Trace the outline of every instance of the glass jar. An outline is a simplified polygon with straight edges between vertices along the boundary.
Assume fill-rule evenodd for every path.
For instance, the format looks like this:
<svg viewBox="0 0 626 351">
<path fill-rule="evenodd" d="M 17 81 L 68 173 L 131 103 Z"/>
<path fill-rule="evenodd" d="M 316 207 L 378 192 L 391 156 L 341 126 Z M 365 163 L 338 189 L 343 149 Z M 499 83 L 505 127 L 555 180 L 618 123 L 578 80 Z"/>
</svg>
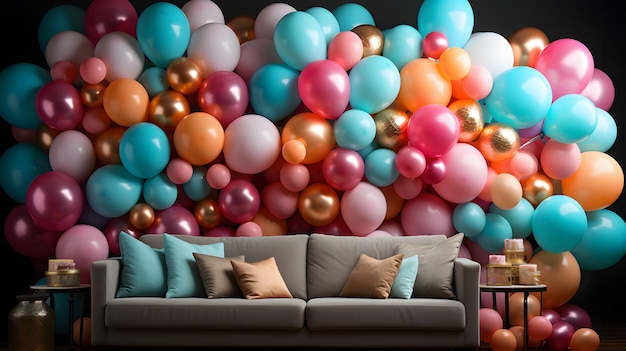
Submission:
<svg viewBox="0 0 626 351">
<path fill-rule="evenodd" d="M 55 321 L 53 309 L 45 302 L 49 295 L 44 293 L 28 294 L 16 296 L 18 303 L 10 312 L 8 318 L 8 351 L 54 351 L 55 347 L 54 342 L 55 332 L 54 327 Z"/>
</svg>

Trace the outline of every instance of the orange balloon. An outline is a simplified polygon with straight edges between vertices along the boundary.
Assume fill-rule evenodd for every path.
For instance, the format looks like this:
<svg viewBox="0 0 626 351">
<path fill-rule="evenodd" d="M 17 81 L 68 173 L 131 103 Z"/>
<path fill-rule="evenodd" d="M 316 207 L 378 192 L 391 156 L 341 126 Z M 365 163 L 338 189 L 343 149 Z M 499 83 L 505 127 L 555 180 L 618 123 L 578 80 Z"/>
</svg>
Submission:
<svg viewBox="0 0 626 351">
<path fill-rule="evenodd" d="M 340 200 L 335 190 L 329 185 L 325 183 L 314 183 L 309 185 L 302 191 L 298 200 L 298 208 L 301 215 L 306 222 L 313 226 L 324 226 L 329 224 L 338 216 L 340 209 Z"/>
<path fill-rule="evenodd" d="M 228 26 L 234 31 L 237 36 L 239 40 L 240 44 L 250 40 L 255 39 L 255 33 L 254 29 L 255 21 L 254 17 L 241 15 L 242 16 L 235 16 L 225 24 Z"/>
<path fill-rule="evenodd" d="M 525 27 L 519 29 L 512 33 L 508 40 L 513 50 L 514 58 L 514 66 L 525 66 L 534 67 L 539 55 L 550 42 L 545 33 L 538 29 L 533 27 Z"/>
<path fill-rule="evenodd" d="M 530 259 L 529 263 L 537 264 L 537 268 L 541 273 L 540 283 L 547 285 L 547 290 L 543 292 L 543 308 L 556 308 L 566 303 L 573 298 L 580 286 L 581 278 L 581 273 L 579 264 L 571 252 L 565 252 L 556 254 L 541 250 Z M 530 293 L 539 299 L 541 297 L 540 292 Z"/>
<path fill-rule="evenodd" d="M 188 115 L 179 122 L 174 131 L 173 142 L 176 151 L 180 157 L 193 165 L 202 165 L 210 163 L 218 157 L 222 151 L 224 144 L 224 130 L 220 122 L 213 116 L 204 112 L 193 112 Z"/>
<path fill-rule="evenodd" d="M 540 173 L 535 174 L 530 176 L 522 181 L 523 197 L 536 207 L 537 205 L 550 196 L 552 196 L 554 192 L 554 187 L 552 182 L 550 178 Z"/>
<path fill-rule="evenodd" d="M 402 197 L 399 196 L 395 190 L 393 185 L 382 187 L 381 189 L 385 197 L 387 204 L 387 209 L 385 217 L 385 221 L 394 218 L 399 215 L 404 205 L 405 201 Z"/>
<path fill-rule="evenodd" d="M 287 234 L 287 223 L 285 219 L 281 219 L 273 215 L 266 206 L 262 205 L 256 215 L 252 218 L 252 222 L 256 223 L 260 226 L 263 236 L 270 236 L 283 235 Z"/>
<path fill-rule="evenodd" d="M 508 330 L 512 332 L 514 335 L 516 339 L 517 343 L 516 351 L 523 351 L 524 349 L 524 345 L 525 339 L 524 330 L 523 326 L 519 326 L 515 325 L 508 328 Z"/>
<path fill-rule="evenodd" d="M 504 210 L 510 210 L 519 204 L 523 194 L 522 187 L 518 179 L 514 176 L 508 173 L 500 173 L 494 177 L 490 184 L 490 195 L 493 203 L 500 208 Z"/>
<path fill-rule="evenodd" d="M 190 106 L 186 97 L 179 92 L 171 90 L 165 90 L 153 97 L 149 105 L 148 116 L 148 120 L 158 126 L 166 132 L 173 131 L 179 122 L 190 113 Z"/>
<path fill-rule="evenodd" d="M 306 151 L 306 155 L 300 163 L 305 164 L 312 164 L 322 161 L 333 148 L 335 147 L 336 143 L 332 126 L 328 120 L 318 115 L 311 112 L 305 112 L 294 115 L 286 122 L 281 135 L 283 145 L 292 140 L 297 140 L 304 144 Z"/>
<path fill-rule="evenodd" d="M 104 92 L 103 99 L 103 106 L 106 112 L 113 121 L 119 125 L 128 127 L 137 123 L 146 121 L 148 116 L 149 95 L 143 85 L 134 79 L 126 78 L 119 78 L 114 80 L 109 84 Z"/>
<path fill-rule="evenodd" d="M 91 317 L 82 317 L 73 321 L 72 329 L 73 333 L 72 338 L 75 344 L 84 349 L 89 349 L 91 346 Z M 81 319 L 82 321 L 82 340 L 81 337 Z"/>
<path fill-rule="evenodd" d="M 464 49 L 457 47 L 450 47 L 443 51 L 439 59 L 439 65 L 444 76 L 450 80 L 460 80 L 467 76 L 471 68 L 471 59 L 469 54 Z"/>
<path fill-rule="evenodd" d="M 149 205 L 145 203 L 138 203 L 133 206 L 129 212 L 129 220 L 131 224 L 135 227 L 139 229 L 145 229 L 152 225 L 155 219 L 155 213 L 153 208 Z"/>
<path fill-rule="evenodd" d="M 195 207 L 194 214 L 196 220 L 201 227 L 207 229 L 211 229 L 216 227 L 222 223 L 223 217 L 222 213 L 216 200 L 206 198 L 208 199 L 203 199 L 197 202 Z"/>
<path fill-rule="evenodd" d="M 84 84 L 80 90 L 80 94 L 81 100 L 85 106 L 90 108 L 101 107 L 103 103 L 103 96 L 106 89 L 106 85 L 99 83 L 95 84 Z"/>
<path fill-rule="evenodd" d="M 524 297 L 524 293 L 520 292 L 516 292 L 509 296 L 509 319 L 510 325 L 524 326 L 524 305 L 523 301 Z M 539 299 L 533 295 L 529 295 L 527 301 L 528 320 L 532 318 L 541 314 L 541 305 Z"/>
<path fill-rule="evenodd" d="M 166 70 L 166 75 L 170 88 L 184 95 L 188 95 L 197 92 L 204 78 L 199 65 L 192 59 L 187 57 L 180 57 L 171 61 Z"/>
<path fill-rule="evenodd" d="M 121 161 L 119 153 L 119 147 L 122 136 L 127 129 L 127 128 L 119 126 L 114 126 L 105 130 L 98 135 L 94 143 L 94 150 L 99 161 L 105 164 L 121 164 Z"/>
<path fill-rule="evenodd" d="M 300 141 L 295 139 L 291 139 L 284 143 L 282 147 L 282 155 L 285 161 L 291 164 L 297 164 L 301 162 L 305 159 L 306 155 L 306 148 L 304 144 Z"/>
<path fill-rule="evenodd" d="M 432 60 L 425 58 L 420 58 L 407 62 L 400 71 L 401 84 L 398 96 L 403 105 L 410 111 L 414 112 L 421 107 L 427 104 L 437 104 L 445 106 L 449 104 L 452 94 L 452 86 L 451 81 L 444 76 L 439 69 L 439 64 Z"/>
<path fill-rule="evenodd" d="M 517 347 L 517 340 L 515 334 L 507 329 L 500 329 L 495 331 L 492 335 L 490 343 L 491 350 L 496 351 L 515 351 Z"/>
<path fill-rule="evenodd" d="M 600 344 L 600 337 L 593 329 L 584 327 L 576 330 L 572 336 L 570 343 L 570 351 L 595 351 L 599 348 Z"/>
<path fill-rule="evenodd" d="M 581 159 L 579 167 L 575 173 L 561 181 L 562 191 L 563 195 L 570 196 L 580 204 L 586 212 L 593 211 L 606 208 L 615 202 L 621 194 L 624 187 L 624 174 L 620 165 L 614 158 L 607 154 L 599 151 L 586 151 L 581 154 Z"/>
</svg>

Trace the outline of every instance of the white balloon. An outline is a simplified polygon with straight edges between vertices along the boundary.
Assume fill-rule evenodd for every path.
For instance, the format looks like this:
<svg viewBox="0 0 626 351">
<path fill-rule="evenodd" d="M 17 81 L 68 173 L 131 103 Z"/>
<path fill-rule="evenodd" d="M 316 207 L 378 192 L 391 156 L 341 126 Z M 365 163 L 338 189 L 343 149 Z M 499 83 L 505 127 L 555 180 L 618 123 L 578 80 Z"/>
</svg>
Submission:
<svg viewBox="0 0 626 351">
<path fill-rule="evenodd" d="M 282 17 L 289 13 L 297 11 L 294 7 L 285 3 L 272 3 L 261 10 L 256 16 L 254 29 L 255 31 L 255 38 L 263 38 L 273 40 L 275 27 Z"/>
<path fill-rule="evenodd" d="M 491 74 L 494 80 L 503 72 L 513 67 L 514 63 L 514 55 L 513 50 L 508 40 L 500 34 L 493 32 L 479 32 L 471 35 L 463 49 L 470 55 L 472 65 L 479 65 L 485 67 Z"/>
<path fill-rule="evenodd" d="M 225 130 L 224 135 L 224 143 L 223 152 L 226 165 L 232 170 L 244 174 L 253 174 L 260 173 L 266 170 L 275 163 L 280 155 L 282 146 L 280 133 L 274 123 L 270 120 L 262 116 L 255 114 L 248 114 L 239 117 L 232 121 Z"/>
<path fill-rule="evenodd" d="M 93 56 L 94 50 L 94 46 L 88 38 L 84 34 L 74 31 L 64 31 L 56 34 L 48 41 L 45 52 L 46 62 L 50 68 L 56 63 L 62 61 L 70 61 L 78 68 L 82 61 L 89 57 Z"/>
<path fill-rule="evenodd" d="M 225 20 L 224 15 L 220 7 L 214 2 L 210 0 L 190 0 L 183 5 L 181 9 L 186 16 L 189 23 L 191 32 L 193 32 L 201 26 L 208 23 L 219 23 L 224 24 Z"/>
<path fill-rule="evenodd" d="M 276 51 L 273 41 L 269 39 L 255 38 L 241 44 L 241 57 L 235 69 L 235 73 L 242 77 L 247 84 L 255 72 L 260 68 L 271 63 L 284 63 Z"/>
<path fill-rule="evenodd" d="M 213 23 L 209 23 L 203 25 L 196 30 L 191 35 L 187 50 L 187 54 L 188 58 L 192 59 L 197 63 L 201 70 L 204 78 L 217 71 L 225 70 L 233 72 L 238 63 L 241 53 L 241 49 L 239 39 L 234 31 L 227 24 Z"/>
<path fill-rule="evenodd" d="M 107 70 L 105 78 L 109 83 L 118 78 L 124 78 L 137 79 L 141 74 L 143 70 L 145 62 L 145 56 L 138 43 L 137 39 L 124 32 L 117 31 L 104 34 L 95 46 L 94 56 L 98 57 L 105 63 Z"/>
<path fill-rule="evenodd" d="M 92 142 L 86 135 L 79 131 L 75 130 L 67 130 L 58 134 L 51 143 L 49 149 L 49 159 L 52 170 L 66 173 L 79 183 L 87 180 L 93 170 L 95 165 L 96 157 Z"/>
</svg>

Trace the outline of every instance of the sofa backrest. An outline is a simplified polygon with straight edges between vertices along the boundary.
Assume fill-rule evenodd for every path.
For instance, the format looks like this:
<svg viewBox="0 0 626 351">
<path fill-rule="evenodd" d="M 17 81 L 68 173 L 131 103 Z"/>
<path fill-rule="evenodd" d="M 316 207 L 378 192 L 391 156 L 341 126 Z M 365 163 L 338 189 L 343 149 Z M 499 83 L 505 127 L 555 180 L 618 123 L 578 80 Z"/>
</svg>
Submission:
<svg viewBox="0 0 626 351">
<path fill-rule="evenodd" d="M 306 270 L 307 274 L 307 289 L 309 298 L 338 296 L 343 288 L 361 253 L 364 253 L 373 258 L 382 259 L 389 257 L 397 253 L 400 244 L 421 245 L 431 245 L 446 239 L 446 235 L 430 235 L 379 237 L 339 236 L 320 234 L 311 234 L 309 238 Z"/>
<path fill-rule="evenodd" d="M 286 284 L 293 296 L 302 299 L 307 299 L 306 270 L 306 262 L 308 234 L 294 234 L 288 235 L 253 237 L 214 237 L 179 235 L 177 237 L 190 243 L 202 245 L 220 242 L 224 242 L 224 253 L 226 257 L 245 255 L 245 262 L 255 262 L 270 257 L 275 257 L 277 265 Z M 141 241 L 155 248 L 164 248 L 163 234 L 146 234 L 139 237 Z"/>
</svg>

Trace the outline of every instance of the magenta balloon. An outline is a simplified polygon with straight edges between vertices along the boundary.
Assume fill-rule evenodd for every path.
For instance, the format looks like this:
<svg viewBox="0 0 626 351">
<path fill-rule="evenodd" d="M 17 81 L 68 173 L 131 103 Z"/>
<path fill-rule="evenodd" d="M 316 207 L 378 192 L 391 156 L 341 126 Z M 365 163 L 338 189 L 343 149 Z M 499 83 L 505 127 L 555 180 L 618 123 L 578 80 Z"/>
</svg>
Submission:
<svg viewBox="0 0 626 351">
<path fill-rule="evenodd" d="M 573 326 L 575 330 L 582 328 L 592 328 L 591 318 L 583 308 L 576 305 L 570 303 L 566 303 L 566 304 L 556 307 L 555 310 L 559 315 L 562 321 L 568 322 Z"/>
<path fill-rule="evenodd" d="M 197 92 L 199 106 L 201 110 L 212 115 L 219 120 L 223 127 L 225 128 L 235 119 L 241 116 L 246 112 L 249 101 L 248 89 L 245 81 L 238 74 L 231 71 L 216 71 L 208 76 L 201 84 Z"/>
<path fill-rule="evenodd" d="M 64 80 L 54 80 L 41 87 L 37 93 L 35 100 L 35 106 L 37 114 L 43 123 L 56 130 L 61 131 L 73 129 L 77 128 L 81 124 L 84 109 L 83 104 L 78 91 L 72 84 Z"/>
<path fill-rule="evenodd" d="M 431 158 L 427 160 L 425 169 L 421 176 L 422 179 L 425 183 L 433 185 L 433 184 L 437 184 L 443 181 L 446 176 L 446 166 L 444 161 L 440 158 Z"/>
<path fill-rule="evenodd" d="M 20 204 L 13 208 L 6 217 L 4 224 L 4 233 L 7 241 L 11 248 L 20 254 L 29 257 L 42 257 L 46 258 L 54 256 L 56 244 L 61 233 L 42 229 L 35 224 L 29 214 L 26 205 Z"/>
<path fill-rule="evenodd" d="M 94 261 L 106 259 L 109 254 L 109 248 L 107 240 L 102 232 L 97 228 L 89 225 L 79 224 L 70 228 L 61 235 L 57 243 L 55 254 L 57 258 L 73 258 L 76 264 L 76 268 L 80 271 L 80 283 L 88 284 L 92 282 L 90 273 L 91 265 Z"/>
<path fill-rule="evenodd" d="M 47 230 L 56 231 L 64 231 L 76 224 L 82 212 L 84 201 L 83 192 L 79 184 L 70 176 L 63 172 L 51 171 L 37 176 L 28 187 L 26 195 L 26 205 L 29 213 L 34 222 L 40 227 Z"/>
<path fill-rule="evenodd" d="M 460 123 L 455 113 L 445 106 L 434 104 L 427 104 L 417 109 L 410 117 L 407 127 L 407 135 L 409 144 L 420 149 L 426 157 L 438 157 L 448 152 L 458 141 L 460 133 Z"/>
<path fill-rule="evenodd" d="M 104 228 L 103 233 L 108 242 L 110 254 L 115 255 L 120 255 L 121 253 L 119 243 L 119 237 L 121 230 L 138 239 L 144 232 L 134 227 L 130 222 L 130 216 L 124 215 L 119 217 L 111 219 Z"/>
<path fill-rule="evenodd" d="M 318 226 L 314 228 L 313 232 L 318 233 L 331 235 L 342 236 L 352 236 L 353 234 L 349 227 L 345 222 L 342 215 L 338 214 L 332 222 L 326 225 L 322 226 Z"/>
<path fill-rule="evenodd" d="M 610 77 L 603 71 L 597 68 L 595 68 L 591 79 L 580 94 L 590 99 L 596 107 L 608 112 L 613 104 L 615 96 L 615 87 Z"/>
<path fill-rule="evenodd" d="M 350 98 L 350 80 L 348 74 L 340 64 L 332 60 L 317 60 L 306 65 L 301 72 L 298 81 L 298 91 L 303 103 L 313 112 L 327 119 L 334 120 L 338 118 L 347 108 Z"/>
<path fill-rule="evenodd" d="M 229 184 L 220 191 L 218 203 L 224 217 L 232 222 L 240 224 L 252 220 L 259 210 L 260 206 L 260 195 L 258 190 L 250 181 L 243 179 L 233 179 Z"/>
<path fill-rule="evenodd" d="M 154 223 L 144 230 L 146 234 L 162 234 L 162 233 L 187 235 L 196 236 L 200 236 L 200 230 L 199 225 L 195 218 L 194 214 L 189 210 L 180 206 L 173 206 L 156 212 Z"/>
<path fill-rule="evenodd" d="M 365 166 L 362 158 L 357 151 L 344 148 L 336 148 L 329 152 L 323 161 L 322 169 L 323 177 L 330 186 L 337 190 L 348 190 L 354 188 L 363 179 Z"/>
<path fill-rule="evenodd" d="M 555 309 L 549 308 L 544 308 L 542 311 L 542 315 L 546 318 L 554 325 L 556 322 L 561 321 L 561 318 L 559 314 Z"/>
<path fill-rule="evenodd" d="M 287 233 L 310 233 L 314 231 L 315 227 L 309 223 L 305 221 L 298 210 L 294 215 L 290 217 L 286 220 L 287 224 Z M 341 216 L 339 214 L 336 218 Z"/>
<path fill-rule="evenodd" d="M 231 227 L 223 226 L 218 226 L 207 231 L 202 234 L 203 236 L 212 237 L 232 237 L 236 236 L 236 232 L 235 228 Z"/>
<path fill-rule="evenodd" d="M 546 340 L 547 346 L 554 350 L 564 350 L 568 349 L 572 337 L 575 331 L 574 327 L 569 323 L 564 321 L 560 321 L 553 324 L 553 329 L 551 334 Z"/>
<path fill-rule="evenodd" d="M 422 152 L 418 148 L 408 145 L 403 147 L 397 152 L 396 159 L 395 163 L 399 173 L 404 176 L 408 178 L 413 178 L 421 176 L 424 171 L 426 167 L 426 158 Z"/>
<path fill-rule="evenodd" d="M 261 190 L 261 199 L 271 214 L 280 219 L 286 219 L 292 216 L 298 209 L 298 203 L 299 193 L 288 190 L 284 186 L 280 181 L 275 181 L 264 186 Z"/>
<path fill-rule="evenodd" d="M 415 198 L 406 201 L 400 215 L 402 225 L 407 235 L 440 234 L 444 234 L 448 236 L 455 234 L 456 231 L 452 222 L 452 211 L 446 202 L 438 196 L 427 192 L 423 192 Z"/>
<path fill-rule="evenodd" d="M 85 15 L 85 27 L 86 35 L 91 42 L 95 45 L 101 37 L 108 33 L 117 31 L 126 33 L 136 38 L 136 27 L 138 19 L 138 15 L 136 10 L 128 0 L 94 0 L 87 8 Z"/>
</svg>

